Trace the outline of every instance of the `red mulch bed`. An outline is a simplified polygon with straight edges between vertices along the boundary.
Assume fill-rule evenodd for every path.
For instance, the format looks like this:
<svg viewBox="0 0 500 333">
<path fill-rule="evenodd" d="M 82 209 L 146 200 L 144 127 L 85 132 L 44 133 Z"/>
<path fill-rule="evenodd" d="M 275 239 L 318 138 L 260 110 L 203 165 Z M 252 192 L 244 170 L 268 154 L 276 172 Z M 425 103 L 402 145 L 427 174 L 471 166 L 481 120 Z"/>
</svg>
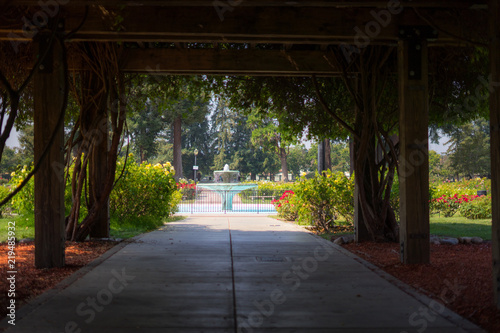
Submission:
<svg viewBox="0 0 500 333">
<path fill-rule="evenodd" d="M 51 288 L 68 276 L 100 256 L 117 244 L 116 242 L 102 241 L 91 241 L 82 243 L 66 242 L 66 266 L 61 268 L 43 269 L 36 269 L 34 266 L 34 242 L 16 244 L 15 252 L 16 256 L 16 307 L 18 308 L 23 304 L 38 295 Z M 7 292 L 9 289 L 9 284 L 7 280 L 7 264 L 8 248 L 6 243 L 0 244 L 0 290 L 2 294 L 0 298 L 0 319 L 4 318 L 8 312 L 6 308 L 10 301 L 7 297 Z"/>
<path fill-rule="evenodd" d="M 366 243 L 356 244 L 352 243 L 343 246 L 348 250 L 377 266 L 388 273 L 430 297 L 440 301 L 452 310 L 490 332 L 500 332 L 500 312 L 493 303 L 492 270 L 492 255 L 491 244 L 487 243 L 480 244 L 438 245 L 431 245 L 431 264 L 421 265 L 401 265 L 399 254 L 399 244 L 389 243 Z"/>
</svg>

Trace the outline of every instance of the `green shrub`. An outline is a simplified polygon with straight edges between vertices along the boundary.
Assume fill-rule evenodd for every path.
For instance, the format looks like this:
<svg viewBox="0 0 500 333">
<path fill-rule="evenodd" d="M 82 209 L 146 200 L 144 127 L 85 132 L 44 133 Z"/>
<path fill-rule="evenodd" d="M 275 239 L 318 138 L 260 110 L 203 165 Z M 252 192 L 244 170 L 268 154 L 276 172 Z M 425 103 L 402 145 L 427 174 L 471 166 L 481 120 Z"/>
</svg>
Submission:
<svg viewBox="0 0 500 333">
<path fill-rule="evenodd" d="M 186 200 L 191 200 L 195 199 L 196 195 L 196 184 L 193 180 L 188 181 L 184 179 L 181 179 L 177 185 L 177 187 L 180 191 L 182 195 L 182 198 Z"/>
<path fill-rule="evenodd" d="M 462 216 L 471 219 L 485 219 L 492 218 L 492 210 L 491 197 L 484 196 L 476 197 L 472 200 L 464 201 L 460 206 L 459 211 Z"/>
<path fill-rule="evenodd" d="M 1 185 L 0 186 L 0 201 L 7 197 L 10 193 L 10 189 L 8 187 Z M 3 214 L 11 211 L 11 203 L 9 200 L 9 202 L 4 205 L 5 206 L 0 207 L 0 218 Z"/>
<path fill-rule="evenodd" d="M 335 222 L 339 215 L 343 216 L 348 223 L 352 223 L 353 219 L 354 199 L 353 200 L 354 188 L 354 177 L 348 178 L 341 172 L 332 173 L 329 169 L 324 176 L 318 174 L 313 178 L 310 179 L 302 178 L 295 191 L 295 195 L 292 202 L 297 205 L 298 215 L 298 222 L 307 223 L 314 226 L 320 230 L 327 231 L 334 227 Z"/>
<path fill-rule="evenodd" d="M 247 197 L 251 195 L 264 196 L 273 196 L 273 200 L 278 200 L 284 192 L 289 190 L 294 191 L 298 183 L 290 182 L 281 182 L 259 181 L 253 181 L 244 183 L 251 184 L 256 184 L 258 185 L 257 189 L 251 188 L 253 189 L 248 189 L 241 192 L 242 197 Z"/>
<path fill-rule="evenodd" d="M 399 198 L 400 194 L 399 187 L 399 179 L 397 175 L 394 178 L 394 180 L 393 185 L 391 189 L 390 200 L 389 198 L 391 208 L 393 209 L 396 219 L 398 222 L 400 219 L 400 209 Z"/>
<path fill-rule="evenodd" d="M 430 213 L 438 213 L 443 214 L 444 217 L 452 217 L 460 208 L 464 204 L 472 201 L 479 196 L 476 195 L 460 195 L 456 194 L 448 197 L 444 195 L 438 198 L 432 199 L 430 201 Z"/>
<path fill-rule="evenodd" d="M 457 182 L 446 181 L 430 185 L 435 189 L 432 197 L 433 199 L 438 198 L 443 196 L 447 197 L 451 197 L 455 194 L 464 195 L 477 195 L 477 191 L 482 190 L 486 190 L 491 194 L 491 180 L 484 178 L 473 178 L 475 179 L 456 181 Z"/>
<path fill-rule="evenodd" d="M 153 165 L 145 163 L 138 165 L 132 159 L 128 159 L 123 176 L 113 190 L 110 199 L 110 206 L 111 214 L 124 220 L 128 220 L 139 217 L 147 216 L 160 219 L 170 216 L 175 210 L 177 205 L 180 201 L 182 195 L 177 189 L 176 182 L 174 178 L 174 171 L 170 163 Z M 122 165 L 123 161 L 118 161 L 119 165 Z"/>
<path fill-rule="evenodd" d="M 34 177 L 32 177 L 28 183 L 24 186 L 22 190 L 13 197 L 11 201 L 12 207 L 14 210 L 21 214 L 27 214 L 25 213 L 33 214 L 34 210 Z M 23 166 L 24 167 L 16 171 L 11 174 L 12 177 L 9 183 L 12 191 L 19 186 L 33 168 L 33 166 L 29 167 Z"/>
<path fill-rule="evenodd" d="M 276 208 L 278 215 L 278 217 L 283 219 L 287 221 L 295 221 L 298 216 L 298 207 L 294 199 L 294 192 L 290 190 L 286 190 L 279 199 L 272 201 Z"/>
</svg>

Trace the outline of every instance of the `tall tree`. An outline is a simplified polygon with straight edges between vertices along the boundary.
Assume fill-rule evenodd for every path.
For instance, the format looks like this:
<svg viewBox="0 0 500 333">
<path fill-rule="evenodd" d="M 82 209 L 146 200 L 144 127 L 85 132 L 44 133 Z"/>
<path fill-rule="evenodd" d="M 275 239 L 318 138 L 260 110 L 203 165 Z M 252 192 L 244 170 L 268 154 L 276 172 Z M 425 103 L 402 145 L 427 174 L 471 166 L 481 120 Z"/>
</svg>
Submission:
<svg viewBox="0 0 500 333">
<path fill-rule="evenodd" d="M 249 119 L 254 128 L 252 132 L 252 142 L 254 146 L 261 147 L 268 150 L 273 151 L 278 154 L 281 166 L 281 171 L 283 175 L 283 181 L 288 183 L 288 167 L 287 158 L 289 154 L 290 148 L 293 144 L 297 144 L 298 142 L 285 132 L 280 130 L 280 128 L 278 120 L 267 117 L 268 118 L 260 116 L 258 112 L 254 112 Z"/>
<path fill-rule="evenodd" d="M 190 96 L 193 99 L 184 98 L 171 105 L 164 111 L 167 118 L 173 120 L 172 124 L 173 162 L 174 168 L 176 171 L 176 178 L 179 179 L 184 177 L 182 158 L 182 128 L 187 125 L 195 123 L 203 122 L 209 111 L 208 106 L 208 102 L 203 98 L 194 98 Z"/>
<path fill-rule="evenodd" d="M 14 171 L 20 165 L 24 164 L 22 161 L 20 153 L 16 152 L 16 150 L 6 146 L 4 150 L 3 155 L 4 155 L 0 163 L 0 172 L 3 173 L 10 173 Z"/>
<path fill-rule="evenodd" d="M 236 127 L 237 119 L 237 114 L 235 110 L 229 107 L 228 101 L 219 96 L 214 101 L 214 110 L 212 114 L 212 122 L 214 130 L 217 134 L 214 149 L 215 149 L 214 164 L 215 170 L 222 170 L 225 164 L 229 164 L 231 162 L 230 157 L 230 143 L 231 143 L 234 131 L 232 130 Z"/>
<path fill-rule="evenodd" d="M 144 109 L 134 113 L 130 116 L 128 122 L 134 150 L 139 158 L 140 162 L 146 161 L 155 158 L 158 153 L 158 143 L 157 141 L 160 133 L 166 126 L 166 120 L 161 111 L 157 109 L 157 105 L 151 105 L 151 101 L 147 101 L 144 107 Z"/>
<path fill-rule="evenodd" d="M 19 131 L 18 139 L 20 146 L 19 152 L 20 162 L 25 165 L 29 165 L 33 162 L 34 154 L 34 128 L 32 124 L 27 124 L 22 127 Z"/>
<path fill-rule="evenodd" d="M 487 176 L 491 173 L 490 162 L 490 134 L 489 122 L 481 118 L 456 128 L 451 134 L 451 139 L 446 143 L 450 144 L 447 153 L 450 158 L 451 166 L 457 175 L 463 175 L 469 178 L 478 175 L 483 176 Z"/>
<path fill-rule="evenodd" d="M 208 112 L 208 103 L 209 93 L 207 93 L 206 82 L 199 77 L 193 76 L 189 77 L 179 76 L 150 76 L 148 77 L 138 76 L 135 81 L 135 89 L 130 108 L 134 113 L 144 109 L 144 105 L 150 105 L 152 113 L 155 109 L 159 113 L 163 129 L 155 131 L 157 135 L 154 139 L 154 151 L 158 144 L 158 134 L 162 134 L 161 136 L 170 138 L 173 148 L 173 165 L 176 172 L 176 179 L 183 178 L 182 145 L 182 129 L 184 125 L 202 121 Z M 168 123 L 171 129 L 165 128 Z M 151 124 L 152 129 L 157 126 Z M 148 140 L 152 140 L 151 136 Z"/>
<path fill-rule="evenodd" d="M 342 141 L 331 144 L 331 149 L 332 171 L 340 171 L 345 173 L 350 171 L 350 156 L 349 143 L 345 141 Z"/>
<path fill-rule="evenodd" d="M 287 163 L 288 161 L 288 166 L 290 171 L 291 171 L 295 178 L 299 177 L 301 172 L 306 172 L 311 170 L 311 166 L 307 156 L 308 151 L 303 144 L 299 144 L 294 146 L 290 148 Z"/>
</svg>

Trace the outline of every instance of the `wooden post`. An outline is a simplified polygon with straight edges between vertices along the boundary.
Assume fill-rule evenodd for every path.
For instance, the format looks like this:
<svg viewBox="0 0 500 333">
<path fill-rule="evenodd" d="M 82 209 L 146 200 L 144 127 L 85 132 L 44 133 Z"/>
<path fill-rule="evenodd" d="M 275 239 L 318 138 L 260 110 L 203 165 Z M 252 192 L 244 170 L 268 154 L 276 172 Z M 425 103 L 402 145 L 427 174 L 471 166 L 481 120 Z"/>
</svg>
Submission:
<svg viewBox="0 0 500 333">
<path fill-rule="evenodd" d="M 55 140 L 48 154 L 44 160 L 35 176 L 35 266 L 39 268 L 64 267 L 65 247 L 64 170 L 64 133 L 62 124 L 57 130 Z M 64 71 L 62 46 L 55 40 L 49 45 L 50 36 L 40 34 L 36 43 L 39 55 L 46 53 L 46 57 L 36 70 L 34 78 L 34 160 L 38 161 L 47 146 L 59 120 L 62 111 L 64 88 Z"/>
<path fill-rule="evenodd" d="M 108 128 L 107 113 L 103 110 L 93 109 L 95 110 L 94 114 L 97 125 L 98 128 L 93 130 L 97 132 L 97 140 L 89 160 L 89 180 L 90 190 L 92 194 L 90 198 L 92 206 L 94 201 L 100 200 L 105 183 L 107 174 L 108 142 Z M 92 227 L 90 234 L 90 238 L 109 238 L 110 234 L 109 200 L 109 196 L 107 203 L 102 207 L 98 214 L 96 223 Z"/>
<path fill-rule="evenodd" d="M 401 215 L 400 228 L 401 260 L 404 264 L 430 263 L 429 216 L 429 176 L 428 153 L 428 56 L 427 41 L 423 39 L 420 28 L 401 28 L 404 40 L 400 40 L 398 47 L 399 94 L 400 116 L 400 167 L 399 171 L 400 191 L 400 211 Z"/>
<path fill-rule="evenodd" d="M 493 274 L 494 300 L 498 308 L 500 308 L 500 93 L 497 88 L 495 91 L 490 91 L 490 129 L 491 169 L 492 220 L 492 244 Z M 491 77 L 491 82 L 500 82 L 500 27 L 498 23 L 500 19 L 500 6 L 497 0 L 489 0 L 490 26 L 490 55 Z M 490 89 L 495 86 L 491 84 Z"/>
</svg>

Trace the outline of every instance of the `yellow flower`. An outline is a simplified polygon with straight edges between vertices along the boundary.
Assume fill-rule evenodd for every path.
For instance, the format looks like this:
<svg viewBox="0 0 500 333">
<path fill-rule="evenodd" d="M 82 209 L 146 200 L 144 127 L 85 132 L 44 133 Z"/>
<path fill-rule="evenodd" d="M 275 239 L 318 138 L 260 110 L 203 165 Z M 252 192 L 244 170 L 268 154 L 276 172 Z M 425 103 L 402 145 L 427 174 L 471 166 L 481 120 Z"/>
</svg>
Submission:
<svg viewBox="0 0 500 333">
<path fill-rule="evenodd" d="M 127 156 L 132 157 L 134 156 L 133 153 L 128 153 L 130 154 Z"/>
</svg>

